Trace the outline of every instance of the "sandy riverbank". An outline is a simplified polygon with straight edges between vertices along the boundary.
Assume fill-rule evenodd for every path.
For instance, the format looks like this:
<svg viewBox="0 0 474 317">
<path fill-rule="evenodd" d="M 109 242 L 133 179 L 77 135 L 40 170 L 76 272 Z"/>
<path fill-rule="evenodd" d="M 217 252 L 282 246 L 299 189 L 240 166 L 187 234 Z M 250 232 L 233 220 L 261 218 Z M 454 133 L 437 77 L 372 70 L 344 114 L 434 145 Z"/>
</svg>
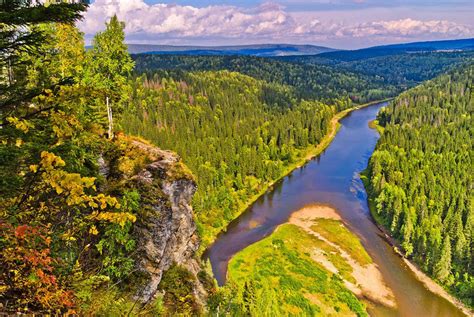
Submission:
<svg viewBox="0 0 474 317">
<path fill-rule="evenodd" d="M 422 282 L 425 287 L 433 293 L 439 296 L 444 298 L 450 302 L 458 308 L 467 316 L 474 316 L 474 311 L 465 305 L 459 300 L 454 297 L 439 284 L 426 274 L 415 264 L 408 259 L 406 257 L 402 251 L 400 245 L 391 237 L 386 229 L 382 225 L 378 224 L 374 221 L 374 222 L 382 233 L 385 238 L 387 242 L 393 249 L 396 254 L 401 257 L 405 264 L 414 274 L 417 279 Z"/>
<path fill-rule="evenodd" d="M 331 118 L 329 129 L 317 146 L 309 146 L 306 150 L 301 153 L 301 157 L 294 163 L 288 166 L 280 176 L 274 180 L 262 185 L 262 187 L 260 191 L 248 199 L 248 201 L 240 207 L 234 218 L 235 219 L 241 216 L 243 212 L 249 208 L 256 201 L 276 184 L 293 172 L 306 164 L 311 160 L 319 155 L 329 146 L 339 130 L 340 125 L 339 121 L 341 120 L 353 111 L 390 101 L 394 98 L 389 98 L 371 102 L 364 104 L 355 106 L 337 113 Z M 199 256 L 200 255 L 215 242 L 219 232 L 227 230 L 221 228 L 213 235 L 209 241 L 203 241 L 198 252 Z"/>
<path fill-rule="evenodd" d="M 333 208 L 323 205 L 309 205 L 293 213 L 289 219 L 289 223 L 299 226 L 307 232 L 328 244 L 337 249 L 346 262 L 350 265 L 353 271 L 351 273 L 356 283 L 344 280 L 346 287 L 359 297 L 367 298 L 370 301 L 377 302 L 389 307 L 396 307 L 393 293 L 383 280 L 383 277 L 376 264 L 372 263 L 364 265 L 361 264 L 354 259 L 337 244 L 331 241 L 312 229 L 315 220 L 319 218 L 326 219 L 331 219 L 340 221 L 343 226 L 340 215 Z M 312 256 L 313 259 L 331 272 L 337 274 L 338 272 L 335 267 L 324 254 L 323 250 L 315 250 Z"/>
</svg>

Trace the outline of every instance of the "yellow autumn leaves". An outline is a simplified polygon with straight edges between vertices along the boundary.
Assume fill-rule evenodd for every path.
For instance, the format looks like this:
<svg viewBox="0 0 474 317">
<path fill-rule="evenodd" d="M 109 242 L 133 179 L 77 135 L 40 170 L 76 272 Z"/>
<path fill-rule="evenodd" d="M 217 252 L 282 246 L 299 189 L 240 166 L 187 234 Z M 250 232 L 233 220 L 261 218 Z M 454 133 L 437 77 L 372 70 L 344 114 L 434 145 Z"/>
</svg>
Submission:
<svg viewBox="0 0 474 317">
<path fill-rule="evenodd" d="M 88 189 L 96 191 L 95 182 L 96 178 L 92 177 L 83 177 L 77 173 L 69 173 L 59 168 L 66 166 L 66 164 L 63 159 L 51 152 L 43 151 L 41 154 L 41 160 L 38 165 L 30 165 L 29 170 L 34 173 L 41 173 L 41 177 L 44 185 L 54 190 L 57 195 L 61 195 L 65 200 L 67 206 L 88 208 L 92 210 L 87 218 L 90 220 L 103 221 L 118 224 L 123 228 L 128 221 L 136 222 L 136 216 L 128 212 L 105 211 L 108 209 L 120 210 L 121 206 L 117 198 L 101 193 L 97 195 L 92 195 L 85 193 Z M 98 235 L 98 230 L 96 226 L 92 225 L 89 230 L 89 234 Z"/>
</svg>

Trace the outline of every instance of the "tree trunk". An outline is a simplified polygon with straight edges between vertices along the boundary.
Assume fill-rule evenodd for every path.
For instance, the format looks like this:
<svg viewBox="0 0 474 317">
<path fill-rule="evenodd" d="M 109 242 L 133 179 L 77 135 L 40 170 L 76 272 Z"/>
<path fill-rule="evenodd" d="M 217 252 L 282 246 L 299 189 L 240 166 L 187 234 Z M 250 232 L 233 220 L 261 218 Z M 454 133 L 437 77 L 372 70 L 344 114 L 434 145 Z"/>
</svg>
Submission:
<svg viewBox="0 0 474 317">
<path fill-rule="evenodd" d="M 113 139 L 114 135 L 113 134 L 113 122 L 112 109 L 110 106 L 109 102 L 109 98 L 110 97 L 106 96 L 106 103 L 108 119 L 108 137 L 109 139 Z"/>
</svg>

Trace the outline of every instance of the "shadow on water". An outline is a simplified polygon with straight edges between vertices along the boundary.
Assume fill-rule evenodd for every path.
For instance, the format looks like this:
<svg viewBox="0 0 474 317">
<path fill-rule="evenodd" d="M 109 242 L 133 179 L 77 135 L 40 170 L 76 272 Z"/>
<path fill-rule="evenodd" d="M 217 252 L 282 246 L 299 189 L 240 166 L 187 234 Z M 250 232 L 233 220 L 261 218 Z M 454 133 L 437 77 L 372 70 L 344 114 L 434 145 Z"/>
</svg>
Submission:
<svg viewBox="0 0 474 317">
<path fill-rule="evenodd" d="M 341 128 L 332 143 L 322 154 L 280 181 L 264 195 L 259 198 L 250 208 L 228 226 L 227 231 L 220 234 L 216 241 L 206 252 L 205 256 L 210 259 L 215 277 L 221 285 L 225 282 L 228 262 L 232 256 L 246 247 L 271 234 L 277 226 L 287 221 L 291 213 L 311 203 L 328 204 L 337 209 L 350 229 L 359 236 L 363 244 L 378 266 L 388 286 L 393 290 L 398 306 L 396 310 L 377 305 L 370 307 L 369 312 L 375 316 L 411 316 L 415 317 L 442 316 L 465 316 L 453 304 L 426 289 L 383 238 L 381 232 L 372 221 L 367 204 L 367 195 L 359 175 L 366 167 L 379 137 L 376 131 L 368 127 L 368 123 L 375 118 L 377 113 L 387 103 L 381 103 L 352 112 L 341 121 Z"/>
</svg>

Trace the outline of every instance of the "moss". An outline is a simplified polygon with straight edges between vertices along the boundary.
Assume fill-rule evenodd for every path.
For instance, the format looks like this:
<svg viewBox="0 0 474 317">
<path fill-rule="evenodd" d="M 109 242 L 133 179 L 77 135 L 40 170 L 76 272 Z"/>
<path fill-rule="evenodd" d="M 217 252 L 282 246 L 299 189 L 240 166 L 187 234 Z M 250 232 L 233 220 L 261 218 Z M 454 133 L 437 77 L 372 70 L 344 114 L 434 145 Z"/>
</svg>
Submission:
<svg viewBox="0 0 474 317">
<path fill-rule="evenodd" d="M 197 275 L 197 277 L 200 283 L 201 283 L 208 293 L 211 293 L 215 291 L 217 287 L 217 284 L 215 280 L 209 273 L 204 270 L 201 270 Z"/>
<path fill-rule="evenodd" d="M 173 264 L 163 275 L 159 288 L 165 292 L 163 299 L 165 307 L 166 315 L 173 316 L 181 314 L 184 315 L 196 315 L 201 312 L 201 308 L 193 294 L 196 280 L 193 274 L 183 267 L 175 264 Z"/>
<path fill-rule="evenodd" d="M 195 176 L 194 176 L 189 168 L 184 164 L 180 161 L 176 162 L 178 163 L 173 164 L 167 172 L 167 176 L 169 180 L 173 181 L 183 179 L 187 179 L 196 182 Z"/>
</svg>

